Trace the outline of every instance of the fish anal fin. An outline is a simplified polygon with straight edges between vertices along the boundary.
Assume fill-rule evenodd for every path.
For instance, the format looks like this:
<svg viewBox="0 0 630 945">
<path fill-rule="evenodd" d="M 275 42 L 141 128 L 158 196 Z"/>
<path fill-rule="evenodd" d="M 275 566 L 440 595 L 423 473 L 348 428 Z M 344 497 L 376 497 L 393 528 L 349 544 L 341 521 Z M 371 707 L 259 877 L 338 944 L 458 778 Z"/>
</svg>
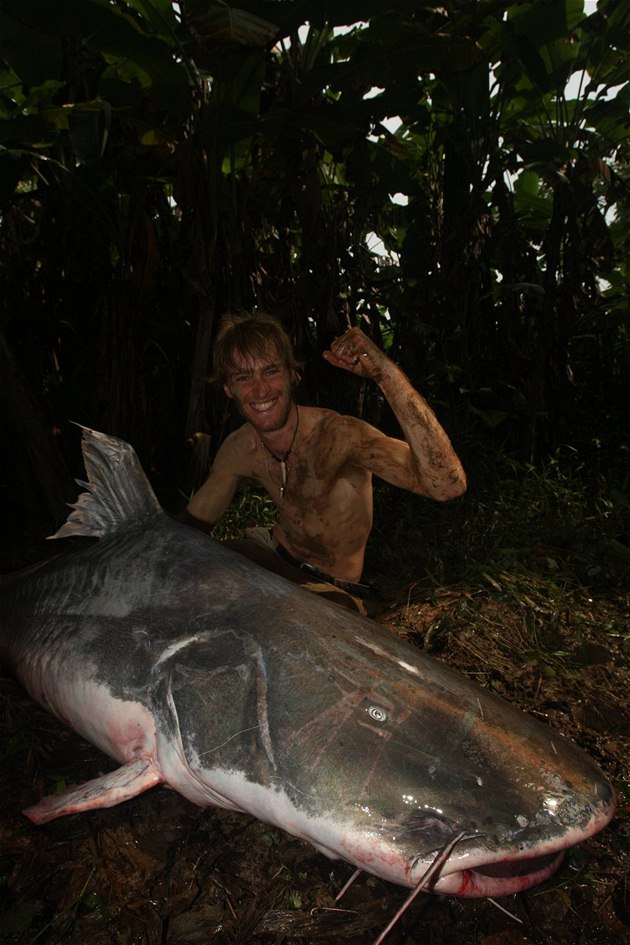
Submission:
<svg viewBox="0 0 630 945">
<path fill-rule="evenodd" d="M 43 824 L 62 816 L 94 809 L 114 806 L 135 796 L 164 781 L 163 775 L 148 759 L 136 759 L 111 772 L 79 785 L 74 785 L 59 793 L 42 798 L 38 803 L 23 810 L 24 814 L 35 824 Z"/>
</svg>

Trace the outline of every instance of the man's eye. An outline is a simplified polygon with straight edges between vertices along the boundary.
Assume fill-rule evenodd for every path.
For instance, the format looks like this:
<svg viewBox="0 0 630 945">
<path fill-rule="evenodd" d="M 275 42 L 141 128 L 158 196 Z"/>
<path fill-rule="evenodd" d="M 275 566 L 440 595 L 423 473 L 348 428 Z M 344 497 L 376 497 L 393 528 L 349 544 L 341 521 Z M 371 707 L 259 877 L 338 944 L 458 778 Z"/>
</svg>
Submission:
<svg viewBox="0 0 630 945">
<path fill-rule="evenodd" d="M 278 374 L 280 370 L 276 367 L 269 367 L 265 372 L 266 376 L 274 376 Z"/>
<path fill-rule="evenodd" d="M 233 378 L 235 382 L 240 384 L 247 383 L 249 379 L 249 375 L 237 375 Z"/>
</svg>

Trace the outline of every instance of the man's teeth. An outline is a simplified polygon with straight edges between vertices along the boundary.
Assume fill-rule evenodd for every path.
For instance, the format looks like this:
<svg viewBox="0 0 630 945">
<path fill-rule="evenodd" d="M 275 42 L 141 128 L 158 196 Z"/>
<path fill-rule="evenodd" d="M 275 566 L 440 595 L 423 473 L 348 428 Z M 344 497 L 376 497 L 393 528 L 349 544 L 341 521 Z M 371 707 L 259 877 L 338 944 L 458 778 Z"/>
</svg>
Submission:
<svg viewBox="0 0 630 945">
<path fill-rule="evenodd" d="M 269 409 L 273 406 L 274 402 L 273 400 L 267 402 L 255 404 L 251 405 L 254 410 L 258 412 L 262 412 Z"/>
</svg>

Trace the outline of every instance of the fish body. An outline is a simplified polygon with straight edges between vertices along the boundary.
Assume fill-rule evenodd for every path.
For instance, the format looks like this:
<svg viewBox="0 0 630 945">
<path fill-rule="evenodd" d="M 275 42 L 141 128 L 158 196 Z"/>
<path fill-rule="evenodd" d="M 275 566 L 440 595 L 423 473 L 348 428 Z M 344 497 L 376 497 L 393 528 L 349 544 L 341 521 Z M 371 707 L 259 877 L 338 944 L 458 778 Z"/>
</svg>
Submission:
<svg viewBox="0 0 630 945">
<path fill-rule="evenodd" d="M 318 850 L 395 883 L 414 888 L 441 849 L 459 837 L 432 886 L 434 891 L 467 897 L 508 895 L 544 881 L 559 867 L 563 851 L 603 829 L 615 812 L 614 792 L 596 765 L 572 742 L 376 624 L 273 575 L 202 534 L 174 520 L 161 509 L 130 445 L 84 428 L 82 449 L 90 481 L 58 535 L 82 534 L 99 540 L 1 580 L 1 654 L 36 701 L 119 763 L 121 767 L 94 780 L 40 800 L 24 812 L 36 825 L 64 815 L 117 804 L 159 784 L 167 784 L 195 804 L 244 811 L 311 843 Z"/>
</svg>

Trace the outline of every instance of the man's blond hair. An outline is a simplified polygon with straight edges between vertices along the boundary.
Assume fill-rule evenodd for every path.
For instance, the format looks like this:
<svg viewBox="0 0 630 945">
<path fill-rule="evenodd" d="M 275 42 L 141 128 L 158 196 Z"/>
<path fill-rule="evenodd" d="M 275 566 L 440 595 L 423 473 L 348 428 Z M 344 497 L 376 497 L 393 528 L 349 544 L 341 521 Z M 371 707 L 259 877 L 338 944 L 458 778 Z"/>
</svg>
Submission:
<svg viewBox="0 0 630 945">
<path fill-rule="evenodd" d="M 275 317 L 265 314 L 228 314 L 222 316 L 221 323 L 213 348 L 213 382 L 221 386 L 227 383 L 231 374 L 238 370 L 240 366 L 235 359 L 237 353 L 246 359 L 252 358 L 264 358 L 277 353 L 279 360 L 284 363 L 291 373 L 294 386 L 299 382 L 299 364 L 296 359 L 292 343 L 279 321 Z"/>
</svg>

